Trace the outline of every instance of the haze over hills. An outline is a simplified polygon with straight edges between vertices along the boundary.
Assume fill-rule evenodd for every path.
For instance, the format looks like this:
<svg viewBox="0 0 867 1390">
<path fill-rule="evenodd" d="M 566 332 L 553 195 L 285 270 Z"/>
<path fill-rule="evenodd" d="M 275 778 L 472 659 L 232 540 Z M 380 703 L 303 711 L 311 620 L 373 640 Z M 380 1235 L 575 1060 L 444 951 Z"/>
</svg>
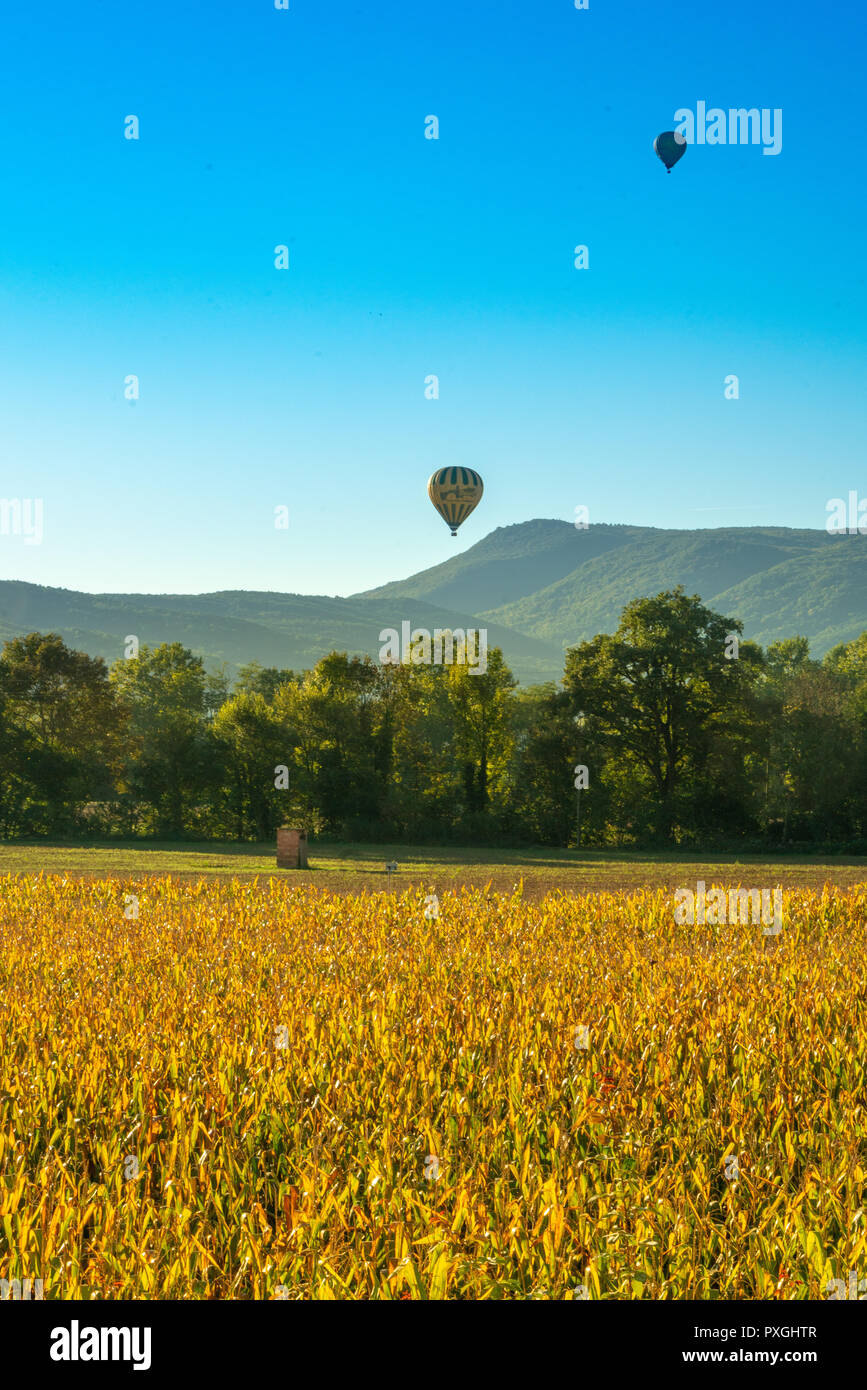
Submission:
<svg viewBox="0 0 867 1390">
<path fill-rule="evenodd" d="M 58 631 L 67 643 L 110 662 L 122 655 L 124 638 L 134 633 L 142 644 L 176 640 L 204 657 L 209 668 L 225 663 L 232 674 L 246 661 L 305 670 L 331 649 L 378 656 L 380 630 L 409 621 L 416 628 L 487 626 L 489 646 L 501 646 L 513 671 L 523 683 L 560 678 L 565 647 L 602 631 L 613 631 L 623 606 L 634 597 L 654 594 L 679 583 L 727 617 L 743 619 L 746 635 L 764 644 L 796 633 L 809 637 L 814 655 L 821 655 L 837 642 L 851 640 L 867 627 L 867 537 L 769 527 L 704 530 L 664 530 L 628 525 L 595 525 L 582 532 L 566 521 L 535 520 L 495 530 L 468 550 L 420 574 L 345 598 L 266 592 L 227 591 L 200 595 L 89 594 L 13 581 L 0 581 L 0 637 L 35 631 Z"/>
<path fill-rule="evenodd" d="M 379 632 L 408 618 L 416 628 L 465 628 L 473 625 L 472 615 L 414 600 L 410 606 L 389 601 L 260 592 L 230 591 L 199 595 L 94 595 L 3 580 L 0 584 L 0 637 L 5 638 L 34 630 L 59 632 L 68 644 L 111 662 L 122 656 L 126 635 L 135 635 L 141 644 L 177 641 L 205 658 L 209 670 L 225 663 L 233 675 L 239 666 L 251 661 L 300 671 L 311 667 L 332 649 L 379 657 Z M 561 664 L 556 646 L 510 630 L 493 621 L 486 623 L 489 644 L 508 650 L 519 678 L 528 681 L 549 679 Z"/>
</svg>

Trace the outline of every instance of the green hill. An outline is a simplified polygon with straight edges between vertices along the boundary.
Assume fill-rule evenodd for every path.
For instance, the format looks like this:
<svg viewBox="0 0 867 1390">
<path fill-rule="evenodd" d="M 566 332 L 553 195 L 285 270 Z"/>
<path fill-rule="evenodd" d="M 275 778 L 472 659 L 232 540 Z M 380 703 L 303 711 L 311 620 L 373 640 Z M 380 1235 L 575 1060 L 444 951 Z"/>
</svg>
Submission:
<svg viewBox="0 0 867 1390">
<path fill-rule="evenodd" d="M 810 639 L 814 655 L 821 655 L 837 642 L 852 639 L 867 627 L 867 537 L 829 536 L 827 532 L 766 527 L 687 531 L 600 525 L 581 532 L 565 521 L 539 521 L 498 529 L 460 557 L 401 582 L 370 591 L 372 595 L 442 600 L 461 589 L 479 617 L 562 647 L 615 628 L 624 605 L 633 598 L 650 595 L 678 584 L 727 616 L 744 620 L 746 635 L 765 645 L 778 638 L 802 633 Z"/>
<path fill-rule="evenodd" d="M 331 649 L 379 657 L 379 631 L 407 620 L 415 627 L 454 628 L 479 625 L 472 614 L 417 599 L 399 601 L 235 591 L 198 595 L 89 594 L 11 581 L 0 581 L 0 636 L 5 638 L 35 630 L 59 632 L 68 644 L 111 662 L 122 656 L 125 637 L 135 635 L 142 644 L 178 641 L 205 659 L 208 669 L 225 664 L 233 676 L 240 665 L 255 660 L 265 665 L 301 670 L 310 668 Z M 558 673 L 562 664 L 556 645 L 515 632 L 492 620 L 486 623 L 489 646 L 498 645 L 508 652 L 513 671 L 525 682 L 545 680 Z"/>
<path fill-rule="evenodd" d="M 201 595 L 91 594 L 0 580 L 0 637 L 32 631 L 58 630 L 68 643 L 111 662 L 122 654 L 124 637 L 134 633 L 143 644 L 177 640 L 205 658 L 209 667 L 225 663 L 232 674 L 247 661 L 305 670 L 331 649 L 378 656 L 380 630 L 408 621 L 421 628 L 487 626 L 489 646 L 499 645 L 522 683 L 560 677 L 564 647 L 614 627 L 626 602 L 679 584 L 728 617 L 743 619 L 746 635 L 764 644 L 796 633 L 808 636 L 815 656 L 867 629 L 867 538 L 781 528 L 733 528 L 694 531 L 597 524 L 582 532 L 566 521 L 539 519 L 495 530 L 470 549 L 429 570 L 347 598 L 235 590 Z"/>
</svg>

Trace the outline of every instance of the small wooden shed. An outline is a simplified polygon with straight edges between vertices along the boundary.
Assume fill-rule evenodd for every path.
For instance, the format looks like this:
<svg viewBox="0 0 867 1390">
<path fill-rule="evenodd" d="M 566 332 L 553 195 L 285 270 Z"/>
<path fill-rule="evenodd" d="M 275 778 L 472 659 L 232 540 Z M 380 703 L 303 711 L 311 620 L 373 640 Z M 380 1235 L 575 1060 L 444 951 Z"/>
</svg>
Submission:
<svg viewBox="0 0 867 1390">
<path fill-rule="evenodd" d="M 307 831 L 296 827 L 283 826 L 277 830 L 277 867 L 288 869 L 308 869 L 308 858 Z"/>
</svg>

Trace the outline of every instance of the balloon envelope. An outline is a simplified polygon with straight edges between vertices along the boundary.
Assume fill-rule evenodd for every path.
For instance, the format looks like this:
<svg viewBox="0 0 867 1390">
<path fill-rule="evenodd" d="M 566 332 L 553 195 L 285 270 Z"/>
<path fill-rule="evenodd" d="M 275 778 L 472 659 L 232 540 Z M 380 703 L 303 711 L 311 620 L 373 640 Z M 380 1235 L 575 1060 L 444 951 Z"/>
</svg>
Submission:
<svg viewBox="0 0 867 1390">
<path fill-rule="evenodd" d="M 654 142 L 654 150 L 669 172 L 673 166 L 684 155 L 687 145 L 685 137 L 676 135 L 671 131 L 666 131 L 657 136 Z"/>
<path fill-rule="evenodd" d="M 454 537 L 457 533 L 457 529 L 476 507 L 483 494 L 484 486 L 480 475 L 473 470 L 462 466 L 450 466 L 438 470 L 431 475 L 428 484 L 428 494 L 433 505 L 449 526 Z"/>
</svg>

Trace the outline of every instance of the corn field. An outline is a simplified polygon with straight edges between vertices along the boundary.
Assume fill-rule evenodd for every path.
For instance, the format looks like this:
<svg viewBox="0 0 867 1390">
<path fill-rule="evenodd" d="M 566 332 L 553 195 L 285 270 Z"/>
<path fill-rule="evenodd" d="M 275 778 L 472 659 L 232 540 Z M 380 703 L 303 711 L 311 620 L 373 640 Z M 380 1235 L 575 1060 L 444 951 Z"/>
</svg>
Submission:
<svg viewBox="0 0 867 1390">
<path fill-rule="evenodd" d="M 823 1299 L 830 1280 L 864 1272 L 867 889 L 786 892 L 780 935 L 764 936 L 761 926 L 677 925 L 670 892 L 553 894 L 534 902 L 481 888 L 442 893 L 433 916 L 426 889 L 345 896 L 284 881 L 73 880 L 6 875 L 0 886 L 0 1277 L 43 1280 L 45 1299 Z"/>
</svg>

